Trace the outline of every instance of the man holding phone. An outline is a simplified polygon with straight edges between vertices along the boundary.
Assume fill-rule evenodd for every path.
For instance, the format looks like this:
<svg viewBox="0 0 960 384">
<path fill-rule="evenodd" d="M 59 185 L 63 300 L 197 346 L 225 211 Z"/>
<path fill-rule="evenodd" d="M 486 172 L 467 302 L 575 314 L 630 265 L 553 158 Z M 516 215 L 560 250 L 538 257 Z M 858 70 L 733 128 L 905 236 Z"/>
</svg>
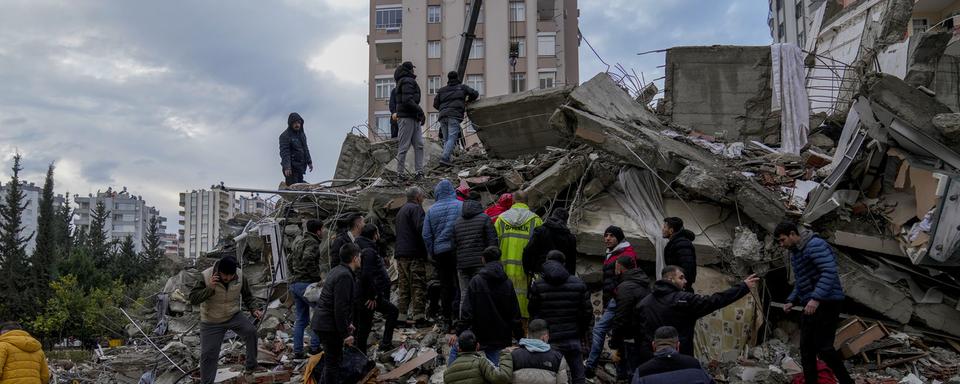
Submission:
<svg viewBox="0 0 960 384">
<path fill-rule="evenodd" d="M 252 374 L 257 366 L 258 337 L 256 328 L 249 318 L 242 314 L 241 306 L 246 307 L 255 318 L 262 318 L 261 304 L 252 294 L 246 281 L 238 271 L 236 258 L 227 255 L 202 272 L 203 279 L 194 286 L 189 295 L 189 300 L 192 305 L 200 305 L 201 322 L 200 327 L 201 355 L 200 360 L 201 383 L 213 383 L 216 375 L 220 349 L 225 333 L 230 329 L 244 340 L 246 347 L 244 375 Z"/>
</svg>

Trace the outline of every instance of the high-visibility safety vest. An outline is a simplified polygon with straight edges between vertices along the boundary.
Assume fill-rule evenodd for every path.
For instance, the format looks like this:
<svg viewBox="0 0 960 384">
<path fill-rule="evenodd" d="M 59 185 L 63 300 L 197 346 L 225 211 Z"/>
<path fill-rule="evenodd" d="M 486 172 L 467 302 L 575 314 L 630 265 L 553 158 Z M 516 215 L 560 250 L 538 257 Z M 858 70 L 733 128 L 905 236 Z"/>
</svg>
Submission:
<svg viewBox="0 0 960 384">
<path fill-rule="evenodd" d="M 499 245 L 501 252 L 501 261 L 508 277 L 512 282 L 517 295 L 522 317 L 529 319 L 527 290 L 530 284 L 530 279 L 523 269 L 522 258 L 524 249 L 533 233 L 534 229 L 544 224 L 542 219 L 531 211 L 527 205 L 522 203 L 515 203 L 511 208 L 499 216 L 495 224 L 495 228 L 499 239 Z"/>
</svg>

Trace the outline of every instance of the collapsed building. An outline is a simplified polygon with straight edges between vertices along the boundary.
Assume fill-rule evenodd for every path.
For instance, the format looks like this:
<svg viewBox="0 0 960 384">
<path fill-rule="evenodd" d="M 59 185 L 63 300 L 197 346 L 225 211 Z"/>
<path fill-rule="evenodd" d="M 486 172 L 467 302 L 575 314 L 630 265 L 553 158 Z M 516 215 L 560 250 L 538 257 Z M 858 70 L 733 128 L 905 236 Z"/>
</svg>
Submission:
<svg viewBox="0 0 960 384">
<path fill-rule="evenodd" d="M 459 152 L 452 167 L 437 166 L 440 144 L 428 139 L 424 150 L 428 165 L 424 181 L 402 183 L 396 175 L 396 140 L 377 141 L 352 133 L 345 138 L 333 179 L 322 183 L 281 186 L 279 204 L 272 216 L 232 222 L 229 235 L 218 250 L 169 278 L 152 308 L 138 311 L 129 332 L 149 342 L 99 354 L 98 363 L 73 370 L 109 376 L 122 383 L 147 376 L 155 383 L 182 382 L 198 359 L 197 314 L 185 298 L 199 271 L 223 253 L 237 255 L 255 295 L 269 303 L 266 316 L 258 325 L 262 343 L 257 359 L 271 370 L 258 374 L 258 382 L 302 382 L 303 366 L 290 360 L 291 302 L 287 296 L 285 256 L 306 219 L 320 219 L 333 229 L 351 213 L 361 213 L 382 227 L 384 241 L 390 245 L 394 215 L 405 201 L 404 188 L 415 182 L 427 192 L 442 178 L 478 192 L 484 204 L 492 204 L 502 192 L 527 191 L 530 207 L 543 216 L 559 206 L 570 210 L 569 226 L 578 239 L 578 274 L 595 290 L 600 289 L 603 230 L 609 225 L 620 225 L 652 276 L 663 266 L 661 226 L 664 217 L 679 216 L 696 236 L 699 293 L 714 293 L 753 272 L 766 276 L 761 289 L 698 322 L 697 355 L 724 382 L 787 382 L 799 369 L 797 316 L 770 310 L 786 297 L 792 276 L 787 258 L 770 234 L 781 220 L 793 220 L 813 228 L 835 247 L 847 301 L 835 345 L 864 380 L 948 380 L 960 370 L 960 281 L 960 118 L 955 105 L 945 104 L 924 72 L 945 53 L 944 37 L 922 37 L 905 61 L 912 64 L 901 74 L 886 73 L 858 62 L 846 62 L 838 77 L 849 85 L 826 113 L 817 110 L 814 95 L 824 60 L 839 66 L 818 47 L 678 47 L 665 50 L 664 96 L 654 102 L 647 92 L 633 96 L 605 72 L 581 84 L 485 98 L 469 106 L 467 114 L 481 144 Z M 399 330 L 393 342 L 402 346 L 390 353 L 366 355 L 374 362 L 357 370 L 362 382 L 442 382 L 442 358 L 450 349 L 434 329 Z M 860 49 L 874 53 L 903 42 L 881 40 L 903 26 L 903 1 L 875 2 L 889 6 L 872 17 Z M 218 383 L 239 381 L 240 343 L 227 339 Z M 598 373 L 599 380 L 612 383 L 613 371 L 609 366 Z"/>
</svg>

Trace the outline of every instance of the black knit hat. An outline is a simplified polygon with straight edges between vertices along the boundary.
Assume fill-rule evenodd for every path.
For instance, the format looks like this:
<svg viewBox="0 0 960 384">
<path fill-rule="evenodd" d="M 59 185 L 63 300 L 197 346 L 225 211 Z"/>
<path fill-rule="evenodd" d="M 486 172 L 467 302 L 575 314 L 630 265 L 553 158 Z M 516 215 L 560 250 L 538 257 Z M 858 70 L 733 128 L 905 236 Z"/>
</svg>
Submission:
<svg viewBox="0 0 960 384">
<path fill-rule="evenodd" d="M 412 62 L 408 61 L 406 61 L 402 63 L 401 66 L 402 67 L 408 70 L 412 71 L 415 67 L 415 66 Z"/>
<path fill-rule="evenodd" d="M 620 242 L 624 241 L 625 237 L 623 230 L 620 227 L 612 225 L 605 230 L 604 235 L 609 234 L 613 236 Z"/>
<path fill-rule="evenodd" d="M 233 256 L 225 256 L 219 260 L 216 268 L 218 272 L 228 275 L 236 274 L 237 270 L 237 259 Z"/>
</svg>

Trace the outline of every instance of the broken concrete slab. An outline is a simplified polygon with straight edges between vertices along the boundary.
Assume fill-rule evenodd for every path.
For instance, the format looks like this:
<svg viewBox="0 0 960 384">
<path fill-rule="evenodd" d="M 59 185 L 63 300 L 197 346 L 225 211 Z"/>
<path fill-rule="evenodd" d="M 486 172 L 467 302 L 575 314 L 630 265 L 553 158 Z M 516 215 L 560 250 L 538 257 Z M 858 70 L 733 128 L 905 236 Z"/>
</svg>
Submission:
<svg viewBox="0 0 960 384">
<path fill-rule="evenodd" d="M 684 168 L 676 178 L 676 182 L 683 188 L 696 196 L 701 197 L 714 202 L 722 203 L 727 201 L 726 196 L 729 186 L 728 182 L 724 177 L 701 166 L 696 164 L 691 164 Z"/>
<path fill-rule="evenodd" d="M 900 247 L 900 242 L 893 238 L 882 236 L 874 236 L 847 231 L 837 230 L 829 240 L 833 244 L 861 250 L 879 253 L 893 256 L 908 257 Z"/>
<path fill-rule="evenodd" d="M 956 321 L 960 318 L 960 311 L 950 305 L 942 304 L 916 304 L 914 307 L 914 317 L 927 326 L 933 329 L 948 333 L 954 336 L 960 337 L 960 321 Z"/>
<path fill-rule="evenodd" d="M 894 116 L 936 141 L 943 141 L 943 136 L 932 124 L 933 119 L 937 114 L 952 113 L 949 108 L 930 96 L 920 91 L 894 76 L 880 73 L 872 76 L 865 80 L 863 91 L 873 107 L 873 113 L 878 115 L 881 124 L 888 126 Z M 892 116 L 881 116 L 888 113 Z M 879 111 L 877 106 L 882 107 Z"/>
<path fill-rule="evenodd" d="M 944 143 L 951 148 L 960 148 L 960 113 L 942 113 L 935 116 L 932 121 L 933 125 L 938 129 L 944 138 Z"/>
<path fill-rule="evenodd" d="M 775 228 L 786 216 L 786 210 L 782 201 L 772 192 L 768 190 L 753 180 L 748 179 L 734 182 L 740 185 L 735 194 L 737 205 L 742 212 L 766 230 L 772 233 Z"/>
<path fill-rule="evenodd" d="M 569 186 L 578 182 L 586 170 L 587 160 L 584 156 L 567 156 L 556 162 L 545 171 L 530 181 L 524 191 L 527 192 L 528 201 L 528 205 L 533 208 L 542 206 L 550 200 L 555 198 L 557 194 Z"/>
<path fill-rule="evenodd" d="M 495 158 L 514 158 L 521 155 L 543 151 L 548 146 L 564 147 L 562 138 L 568 136 L 565 132 L 556 131 L 557 127 L 550 124 L 550 118 L 561 104 L 563 104 L 574 87 L 568 86 L 545 89 L 539 89 L 499 96 L 482 98 L 468 106 L 467 112 L 488 155 Z"/>
<path fill-rule="evenodd" d="M 633 100 L 625 90 L 619 87 L 607 73 L 599 73 L 588 81 L 578 86 L 570 95 L 570 103 L 573 107 L 600 117 L 622 122 L 633 122 L 640 125 L 655 128 L 662 125 L 658 118 L 643 105 Z"/>
<path fill-rule="evenodd" d="M 844 277 L 844 291 L 847 297 L 893 320 L 903 324 L 909 322 L 913 313 L 913 302 L 909 295 L 878 277 L 874 276 L 873 271 L 858 263 L 844 254 L 837 252 L 837 259 L 841 272 Z"/>
<path fill-rule="evenodd" d="M 770 118 L 771 104 L 771 55 L 769 46 L 692 46 L 667 49 L 665 68 L 666 76 L 664 86 L 665 114 L 671 118 L 674 124 L 691 127 L 728 140 L 759 139 L 773 132 L 768 132 L 766 121 Z"/>
<path fill-rule="evenodd" d="M 371 166 L 371 154 L 370 156 L 371 144 L 367 138 L 351 133 L 345 137 L 334 173 L 334 179 L 352 179 L 360 176 Z"/>
</svg>

